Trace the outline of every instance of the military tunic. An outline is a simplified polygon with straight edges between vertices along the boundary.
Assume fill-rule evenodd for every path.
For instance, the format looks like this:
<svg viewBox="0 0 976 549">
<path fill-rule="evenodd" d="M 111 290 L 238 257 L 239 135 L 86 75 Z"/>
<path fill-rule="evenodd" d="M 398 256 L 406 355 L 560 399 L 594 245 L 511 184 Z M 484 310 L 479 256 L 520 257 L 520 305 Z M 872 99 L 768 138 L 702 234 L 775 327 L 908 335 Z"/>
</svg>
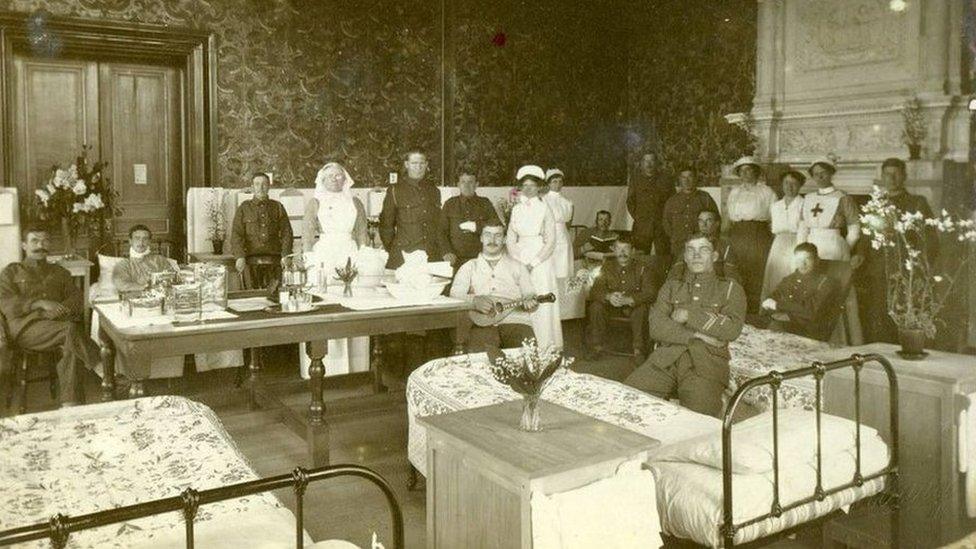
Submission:
<svg viewBox="0 0 976 549">
<path fill-rule="evenodd" d="M 443 228 L 440 204 L 440 194 L 437 187 L 422 180 L 413 180 L 404 177 L 400 182 L 389 187 L 385 196 L 382 210 L 379 217 L 379 229 L 381 240 L 389 255 L 386 268 L 396 269 L 404 263 L 402 252 L 408 252 L 422 249 L 426 251 L 430 261 L 441 261 L 450 248 Z"/>
<path fill-rule="evenodd" d="M 607 323 L 608 315 L 612 310 L 627 317 L 630 321 L 632 333 L 632 346 L 635 351 L 645 349 L 645 327 L 649 303 L 654 299 L 659 285 L 654 276 L 655 268 L 632 259 L 626 266 L 622 266 L 615 258 L 605 260 L 589 294 L 587 324 L 590 344 L 596 347 L 603 346 Z M 615 307 L 607 300 L 608 295 L 618 292 L 634 300 L 633 306 Z"/>
<path fill-rule="evenodd" d="M 83 384 L 77 373 L 77 361 L 81 360 L 90 369 L 98 363 L 99 353 L 92 340 L 85 335 L 82 324 L 83 304 L 81 291 L 74 285 L 70 273 L 61 266 L 42 261 L 27 259 L 22 262 L 9 264 L 0 274 L 0 308 L 5 326 L 6 343 L 0 346 L 0 411 L 6 404 L 6 394 L 16 367 L 13 361 L 11 345 L 17 348 L 38 351 L 61 350 L 61 358 L 57 366 L 61 402 L 80 403 L 83 399 Z M 31 308 L 39 299 L 57 302 L 68 310 L 68 316 L 55 319 L 47 318 L 43 310 Z"/>
<path fill-rule="evenodd" d="M 729 382 L 729 352 L 727 344 L 737 338 L 741 331 L 746 311 L 746 298 L 743 288 L 734 281 L 718 277 L 714 273 L 687 274 L 684 279 L 665 281 L 649 314 L 649 328 L 651 339 L 657 342 L 658 346 L 645 362 L 626 379 L 624 383 L 662 398 L 669 398 L 676 393 L 684 407 L 718 417 L 722 407 L 722 395 Z M 671 319 L 672 312 L 681 308 L 688 312 L 687 322 L 681 323 Z M 716 338 L 722 342 L 721 346 L 715 347 L 694 336 L 695 332 Z"/>
<path fill-rule="evenodd" d="M 249 288 L 265 288 L 280 280 L 281 273 L 280 258 L 292 252 L 293 238 L 293 231 L 286 211 L 281 203 L 270 199 L 251 199 L 242 203 L 238 208 L 234 218 L 231 240 L 231 248 L 235 258 L 246 258 L 249 270 Z"/>
<path fill-rule="evenodd" d="M 840 304 L 839 292 L 836 283 L 824 273 L 814 272 L 803 274 L 795 271 L 783 279 L 770 296 L 777 303 L 773 316 L 774 320 L 770 328 L 824 341 L 829 340 L 832 325 Z M 786 319 L 777 319 L 777 312 L 786 315 Z"/>
<path fill-rule="evenodd" d="M 449 199 L 443 204 L 442 214 L 445 227 L 446 237 L 450 245 L 450 251 L 459 258 L 458 266 L 462 265 L 464 261 L 475 258 L 480 254 L 482 247 L 480 239 L 481 232 L 486 223 L 491 220 L 498 220 L 497 212 L 489 199 L 479 196 L 466 197 L 461 195 Z M 466 231 L 459 226 L 466 222 L 472 222 L 476 225 L 474 231 Z"/>
<path fill-rule="evenodd" d="M 742 285 L 742 280 L 738 268 L 735 255 L 732 249 L 731 242 L 727 239 L 719 237 L 712 240 L 715 249 L 718 253 L 718 258 L 713 264 L 714 271 L 717 276 L 727 278 L 733 280 Z M 673 263 L 666 278 L 679 280 L 684 278 L 685 274 L 685 264 L 683 259 L 679 258 L 676 262 Z"/>
<path fill-rule="evenodd" d="M 627 204 L 628 211 L 633 219 L 633 226 L 631 232 L 635 248 L 650 254 L 653 243 L 656 255 L 665 256 L 672 254 L 670 247 L 668 237 L 664 230 L 662 218 L 665 205 L 670 197 L 676 193 L 672 185 L 662 182 L 663 178 L 659 176 L 646 176 L 642 173 L 638 173 L 628 189 Z"/>
<path fill-rule="evenodd" d="M 681 256 L 685 240 L 698 230 L 698 217 L 701 212 L 706 211 L 718 212 L 717 206 L 709 194 L 696 188 L 691 193 L 678 192 L 669 198 L 664 207 L 662 221 L 663 227 L 670 240 L 671 249 L 675 256 Z"/>
</svg>

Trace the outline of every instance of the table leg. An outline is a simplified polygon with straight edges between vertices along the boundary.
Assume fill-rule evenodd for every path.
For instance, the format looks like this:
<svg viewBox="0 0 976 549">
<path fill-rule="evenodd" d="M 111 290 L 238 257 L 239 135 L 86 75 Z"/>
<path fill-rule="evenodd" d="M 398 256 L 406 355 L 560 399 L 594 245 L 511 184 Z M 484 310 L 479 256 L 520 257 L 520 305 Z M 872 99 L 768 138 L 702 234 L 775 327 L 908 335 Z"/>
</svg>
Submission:
<svg viewBox="0 0 976 549">
<path fill-rule="evenodd" d="M 260 359 L 260 348 L 251 348 L 247 350 L 249 357 L 247 368 L 248 372 L 248 405 L 250 410 L 257 410 L 259 406 L 255 392 L 260 381 L 261 368 Z"/>
<path fill-rule="evenodd" d="M 385 392 L 387 388 L 383 385 L 382 378 L 382 340 L 381 336 L 372 336 L 370 339 L 370 365 L 373 381 L 373 390 L 374 394 Z"/>
<path fill-rule="evenodd" d="M 102 384 L 102 401 L 106 402 L 114 400 L 115 396 L 115 353 L 112 341 L 104 331 L 100 330 L 99 335 L 100 355 L 103 369 Z"/>
<path fill-rule="evenodd" d="M 327 341 L 314 341 L 306 343 L 307 353 L 311 361 L 309 372 L 310 403 L 308 409 L 306 441 L 309 453 L 309 457 L 313 467 L 323 466 L 329 464 L 330 437 L 329 426 L 325 419 L 325 411 L 323 395 L 323 391 L 325 368 L 323 359 L 327 352 Z"/>
</svg>

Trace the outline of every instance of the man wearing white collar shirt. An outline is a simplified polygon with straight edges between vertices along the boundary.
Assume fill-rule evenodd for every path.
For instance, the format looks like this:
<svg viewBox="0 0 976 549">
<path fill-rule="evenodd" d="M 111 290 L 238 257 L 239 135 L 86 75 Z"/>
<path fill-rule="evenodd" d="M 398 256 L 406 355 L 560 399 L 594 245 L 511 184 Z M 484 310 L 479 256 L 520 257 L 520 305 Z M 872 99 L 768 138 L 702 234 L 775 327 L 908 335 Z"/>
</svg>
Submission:
<svg viewBox="0 0 976 549">
<path fill-rule="evenodd" d="M 453 297 L 471 301 L 475 309 L 482 313 L 490 313 L 495 300 L 510 301 L 531 298 L 523 309 L 513 311 L 492 326 L 471 326 L 464 343 L 468 352 L 487 352 L 492 360 L 498 357 L 500 348 L 512 348 L 520 346 L 523 340 L 534 336 L 530 314 L 537 306 L 533 300 L 535 291 L 530 274 L 524 265 L 505 252 L 505 230 L 498 220 L 491 220 L 483 227 L 480 239 L 483 247 L 479 256 L 462 265 L 455 277 L 449 294 Z"/>
<path fill-rule="evenodd" d="M 139 224 L 133 226 L 129 232 L 129 256 L 117 263 L 111 274 L 114 286 L 121 292 L 131 292 L 145 290 L 151 281 L 152 273 L 171 271 L 175 270 L 169 259 L 151 251 L 152 233 L 147 226 Z"/>
<path fill-rule="evenodd" d="M 527 165 L 517 170 L 516 179 L 521 188 L 520 202 L 512 209 L 510 224 L 506 239 L 507 248 L 512 257 L 525 265 L 531 271 L 533 286 L 538 293 L 558 293 L 557 284 L 552 256 L 555 249 L 555 221 L 551 210 L 539 196 L 540 188 L 545 180 L 545 173 L 540 166 Z M 541 348 L 551 346 L 561 350 L 563 343 L 558 296 L 556 303 L 540 305 L 532 316 L 535 335 Z"/>
<path fill-rule="evenodd" d="M 860 235 L 858 208 L 853 198 L 833 186 L 832 178 L 836 171 L 836 165 L 832 159 L 825 157 L 812 162 L 808 171 L 818 187 L 816 192 L 805 195 L 801 212 L 801 219 L 797 236 L 797 243 L 810 242 L 817 246 L 821 259 L 846 261 L 850 260 L 852 250 Z M 840 233 L 846 227 L 846 237 Z"/>
<path fill-rule="evenodd" d="M 553 168 L 546 171 L 546 178 L 548 190 L 542 198 L 552 211 L 555 223 L 555 248 L 553 254 L 553 264 L 557 280 L 566 279 L 573 273 L 573 254 L 568 225 L 572 221 L 573 213 L 573 203 L 561 195 L 564 179 L 564 175 L 561 170 Z"/>
</svg>

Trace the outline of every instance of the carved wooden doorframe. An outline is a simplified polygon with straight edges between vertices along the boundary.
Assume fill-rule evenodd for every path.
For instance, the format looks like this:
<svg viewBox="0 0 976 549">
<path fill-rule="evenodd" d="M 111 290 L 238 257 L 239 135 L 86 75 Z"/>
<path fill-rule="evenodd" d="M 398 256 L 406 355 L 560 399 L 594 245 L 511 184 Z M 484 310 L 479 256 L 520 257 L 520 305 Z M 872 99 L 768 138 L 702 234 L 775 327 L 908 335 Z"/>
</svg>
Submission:
<svg viewBox="0 0 976 549">
<path fill-rule="evenodd" d="M 183 197 L 188 186 L 211 186 L 215 180 L 216 128 L 216 51 L 214 35 L 206 32 L 165 26 L 113 21 L 96 21 L 78 18 L 43 16 L 43 33 L 37 33 L 38 22 L 37 15 L 12 12 L 0 12 L 0 153 L 0 186 L 13 186 L 11 165 L 13 136 L 12 101 L 12 86 L 14 53 L 22 52 L 38 55 L 38 49 L 52 43 L 56 44 L 60 56 L 122 57 L 136 61 L 173 63 L 183 68 L 185 75 L 183 109 Z"/>
</svg>

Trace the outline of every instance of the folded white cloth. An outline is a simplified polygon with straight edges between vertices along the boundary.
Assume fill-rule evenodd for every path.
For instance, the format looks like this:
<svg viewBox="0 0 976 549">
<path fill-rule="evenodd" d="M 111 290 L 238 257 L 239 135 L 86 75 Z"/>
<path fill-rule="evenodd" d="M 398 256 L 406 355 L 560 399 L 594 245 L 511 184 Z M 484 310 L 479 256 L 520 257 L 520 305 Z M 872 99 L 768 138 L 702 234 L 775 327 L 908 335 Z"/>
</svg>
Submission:
<svg viewBox="0 0 976 549">
<path fill-rule="evenodd" d="M 639 459 L 622 465 L 616 475 L 567 492 L 550 495 L 532 493 L 532 521 L 533 547 L 540 549 L 581 549 L 594 547 L 635 548 L 656 548 L 662 545 L 655 493 L 655 482 L 651 472 L 641 469 Z"/>
</svg>

